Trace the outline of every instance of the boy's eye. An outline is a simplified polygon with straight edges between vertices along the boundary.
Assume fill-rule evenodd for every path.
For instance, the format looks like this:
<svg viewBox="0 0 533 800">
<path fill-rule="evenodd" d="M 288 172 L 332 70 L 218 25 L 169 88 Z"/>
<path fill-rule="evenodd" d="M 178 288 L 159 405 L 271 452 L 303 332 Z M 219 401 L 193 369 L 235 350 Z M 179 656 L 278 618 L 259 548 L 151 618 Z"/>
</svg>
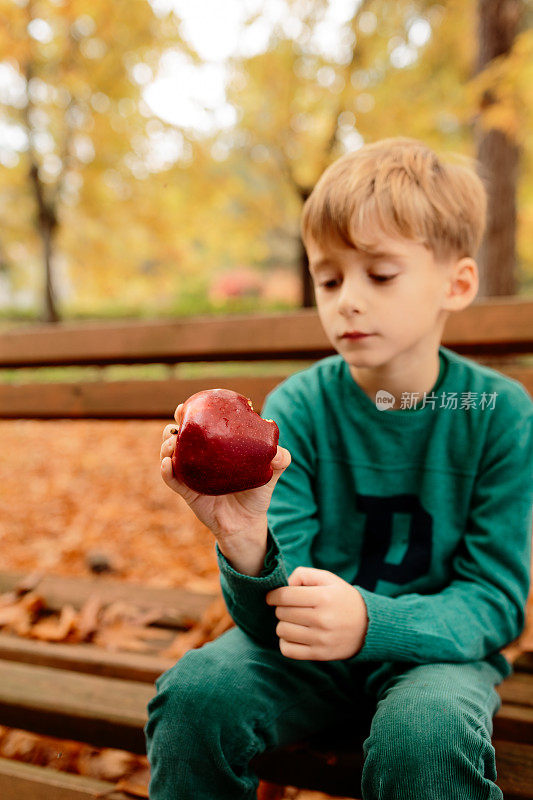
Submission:
<svg viewBox="0 0 533 800">
<path fill-rule="evenodd" d="M 391 275 L 387 276 L 383 275 L 369 275 L 370 278 L 375 281 L 380 283 L 384 282 L 389 281 L 396 277 L 396 275 Z M 336 279 L 332 279 L 318 285 L 325 288 L 332 288 L 332 285 L 336 283 Z"/>
</svg>

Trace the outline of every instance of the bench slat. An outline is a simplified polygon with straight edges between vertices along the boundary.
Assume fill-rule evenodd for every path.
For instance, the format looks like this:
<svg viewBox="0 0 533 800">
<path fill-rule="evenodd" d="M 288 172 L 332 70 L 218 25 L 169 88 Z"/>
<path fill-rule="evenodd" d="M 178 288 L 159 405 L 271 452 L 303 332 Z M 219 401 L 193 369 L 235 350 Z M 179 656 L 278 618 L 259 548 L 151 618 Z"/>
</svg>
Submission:
<svg viewBox="0 0 533 800">
<path fill-rule="evenodd" d="M 503 703 L 501 707 L 493 718 L 493 738 L 497 738 L 511 742 L 520 743 L 533 744 L 533 710 L 530 706 L 506 703 Z"/>
<path fill-rule="evenodd" d="M 101 747 L 116 747 L 140 754 L 145 754 L 145 744 L 143 728 L 147 718 L 146 704 L 154 694 L 154 687 L 148 683 L 88 675 L 46 667 L 38 667 L 0 660 L 0 724 L 32 731 L 42 734 L 82 741 Z"/>
<path fill-rule="evenodd" d="M 493 745 L 495 749 L 498 775 L 497 782 L 504 794 L 505 800 L 530 800 L 533 796 L 533 745 L 494 740 Z"/>
<path fill-rule="evenodd" d="M 32 383 L 16 385 L 0 384 L 0 417 L 6 419 L 53 419 L 62 418 L 127 419 L 173 419 L 175 408 L 193 394 L 208 388 L 227 388 L 251 398 L 255 410 L 260 414 L 266 395 L 292 373 L 280 373 L 261 377 L 212 375 L 200 378 L 159 380 L 75 382 L 69 383 Z M 497 370 L 521 383 L 533 397 L 533 367 L 499 366 Z"/>
<path fill-rule="evenodd" d="M 142 610 L 160 610 L 162 614 L 154 621 L 159 627 L 180 628 L 199 621 L 209 606 L 221 594 L 192 591 L 179 587 L 166 588 L 115 580 L 106 577 L 94 578 L 84 578 L 43 575 L 34 590 L 43 597 L 47 609 L 51 611 L 60 611 L 66 605 L 70 604 L 79 611 L 91 596 L 97 595 L 105 605 L 118 601 L 128 602 Z M 10 592 L 32 578 L 29 573 L 0 572 L 0 593 Z"/>
<path fill-rule="evenodd" d="M 108 782 L 61 771 L 48 767 L 42 767 L 13 760 L 0 758 L 0 796 L 6 800 L 74 800 L 93 800 L 100 795 L 105 795 L 106 800 L 131 800 L 130 796 L 120 792 L 112 792 L 113 784 Z"/>
<path fill-rule="evenodd" d="M 261 312 L 249 314 L 192 317 L 166 321 L 108 323 L 104 322 L 62 323 L 51 325 L 36 325 L 4 331 L 0 335 L 0 367 L 126 363 L 171 363 L 204 360 L 225 360 L 289 358 L 320 358 L 334 351 L 322 328 L 316 307 L 285 312 Z M 468 308 L 448 317 L 442 343 L 452 348 L 466 348 L 465 352 L 530 352 L 533 348 L 533 333 L 531 323 L 531 301 L 513 297 L 481 298 Z"/>
<path fill-rule="evenodd" d="M 111 652 L 92 644 L 71 644 L 53 643 L 23 638 L 18 636 L 0 633 L 0 659 L 37 666 L 45 666 L 93 675 L 137 681 L 153 684 L 158 676 L 169 668 L 175 663 L 175 659 L 166 659 L 156 655 L 125 652 Z"/>
<path fill-rule="evenodd" d="M 291 358 L 315 358 L 332 349 L 319 322 L 316 309 L 304 309 L 295 311 L 218 316 L 201 316 L 162 321 L 107 323 L 103 322 L 63 323 L 52 325 L 35 325 L 4 332 L 0 335 L 0 367 L 16 366 L 105 364 L 116 363 L 175 363 L 180 362 L 287 358 L 286 352 L 291 351 Z"/>
<path fill-rule="evenodd" d="M 31 383 L 16 385 L 0 384 L 0 417 L 6 419 L 41 418 L 155 419 L 159 418 L 172 420 L 177 405 L 195 393 L 208 388 L 229 388 L 251 399 L 255 410 L 260 412 L 266 395 L 291 373 L 266 376 L 208 376 L 200 378 L 159 380 L 74 382 L 70 383 Z"/>
<path fill-rule="evenodd" d="M 503 701 L 507 703 L 525 705 L 533 709 L 533 674 L 526 672 L 516 672 L 501 683 L 497 688 Z"/>
<path fill-rule="evenodd" d="M 513 666 L 516 671 L 528 672 L 533 673 L 533 652 L 526 651 L 521 653 L 513 662 Z"/>
</svg>

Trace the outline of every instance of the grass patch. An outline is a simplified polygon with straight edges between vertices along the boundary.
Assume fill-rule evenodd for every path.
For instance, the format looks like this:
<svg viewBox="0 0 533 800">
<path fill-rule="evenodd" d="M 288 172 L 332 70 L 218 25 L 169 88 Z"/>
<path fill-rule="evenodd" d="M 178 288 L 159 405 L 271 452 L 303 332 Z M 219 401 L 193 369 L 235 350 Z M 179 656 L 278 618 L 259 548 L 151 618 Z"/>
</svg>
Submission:
<svg viewBox="0 0 533 800">
<path fill-rule="evenodd" d="M 313 360 L 281 360 L 264 362 L 259 361 L 231 362 L 195 362 L 172 365 L 159 364 L 137 365 L 79 366 L 27 368 L 0 370 L 0 383 L 5 384 L 49 383 L 140 380 L 163 380 L 171 378 L 182 379 L 215 376 L 255 375 L 260 376 L 282 373 L 291 373 L 303 369 L 312 364 Z"/>
<path fill-rule="evenodd" d="M 211 316 L 216 317 L 225 315 L 293 311 L 301 309 L 301 305 L 283 301 L 267 301 L 260 298 L 248 297 L 229 299 L 222 303 L 215 303 L 209 300 L 204 290 L 197 295 L 188 297 L 182 302 L 177 302 L 170 306 L 164 307 L 147 304 L 141 307 L 125 306 L 113 303 L 105 304 L 93 309 L 59 308 L 60 322 L 110 321 L 108 322 L 155 320 L 163 321 L 198 316 Z M 36 324 L 43 325 L 42 310 L 36 309 L 0 308 L 0 331 Z"/>
</svg>

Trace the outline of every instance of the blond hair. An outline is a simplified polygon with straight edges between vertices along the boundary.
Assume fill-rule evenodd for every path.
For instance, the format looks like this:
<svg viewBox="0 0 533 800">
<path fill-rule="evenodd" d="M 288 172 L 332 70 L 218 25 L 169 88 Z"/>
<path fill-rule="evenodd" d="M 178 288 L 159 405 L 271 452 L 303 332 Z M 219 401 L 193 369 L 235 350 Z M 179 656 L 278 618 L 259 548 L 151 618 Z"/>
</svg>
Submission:
<svg viewBox="0 0 533 800">
<path fill-rule="evenodd" d="M 310 235 L 320 245 L 330 238 L 338 238 L 364 252 L 371 252 L 378 244 L 364 235 L 375 223 L 388 236 L 398 236 L 416 241 L 431 249 L 437 261 L 445 261 L 452 257 L 476 256 L 486 225 L 487 195 L 483 179 L 475 171 L 482 172 L 479 163 L 464 156 L 452 154 L 458 163 L 439 158 L 436 153 L 421 141 L 406 137 L 384 138 L 341 156 L 324 171 L 303 207 L 300 229 L 304 244 Z"/>
</svg>

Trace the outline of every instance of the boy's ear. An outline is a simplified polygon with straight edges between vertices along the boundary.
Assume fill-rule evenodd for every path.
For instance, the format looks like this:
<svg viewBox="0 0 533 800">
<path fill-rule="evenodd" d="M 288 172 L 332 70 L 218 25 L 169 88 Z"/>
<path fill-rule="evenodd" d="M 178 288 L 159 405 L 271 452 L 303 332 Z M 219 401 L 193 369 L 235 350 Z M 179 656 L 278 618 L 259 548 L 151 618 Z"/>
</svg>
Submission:
<svg viewBox="0 0 533 800">
<path fill-rule="evenodd" d="M 443 305 L 444 309 L 450 311 L 458 311 L 467 307 L 475 298 L 478 292 L 479 286 L 479 274 L 476 261 L 470 257 L 463 257 L 454 263 L 451 267 L 445 285 L 445 295 Z"/>
</svg>

